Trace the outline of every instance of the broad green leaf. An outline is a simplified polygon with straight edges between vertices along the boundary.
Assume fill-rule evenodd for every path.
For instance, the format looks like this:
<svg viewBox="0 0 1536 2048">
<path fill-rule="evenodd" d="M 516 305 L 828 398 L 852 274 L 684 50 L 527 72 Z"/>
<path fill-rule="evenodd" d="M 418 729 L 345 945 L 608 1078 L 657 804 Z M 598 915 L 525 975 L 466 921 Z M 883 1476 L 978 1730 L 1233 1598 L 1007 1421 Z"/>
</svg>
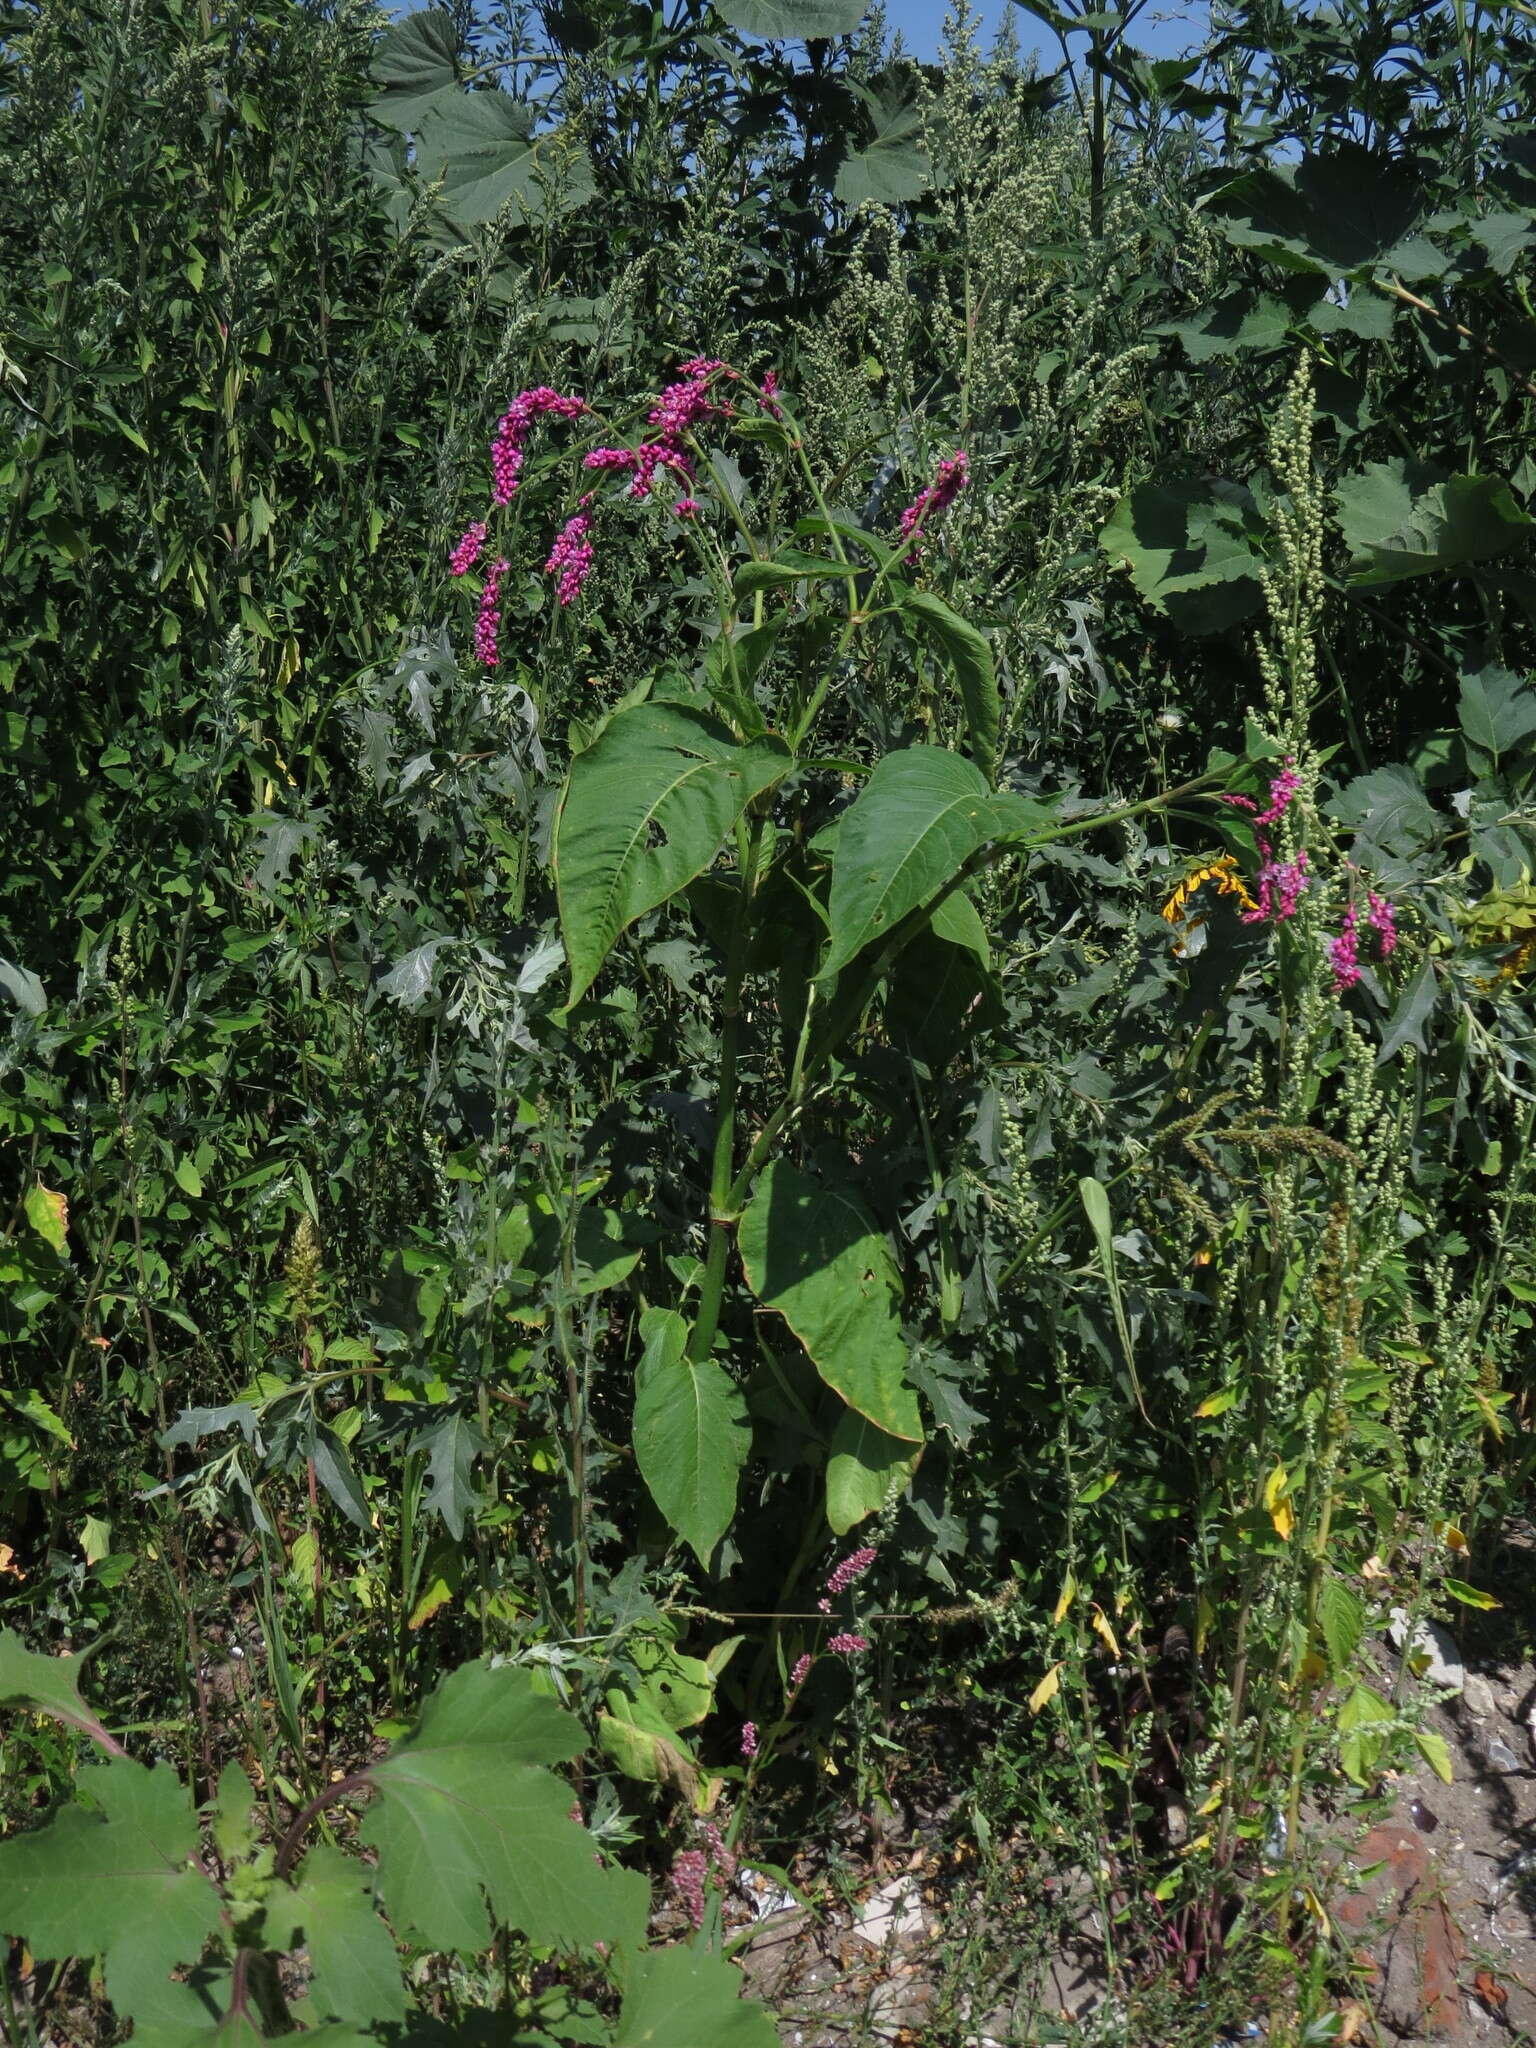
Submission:
<svg viewBox="0 0 1536 2048">
<path fill-rule="evenodd" d="M 869 944 L 887 938 L 907 914 L 933 898 L 995 834 L 995 821 L 984 776 L 972 763 L 939 747 L 921 746 L 885 755 L 842 819 L 833 861 L 829 905 L 831 941 L 817 978 L 828 980 Z"/>
<path fill-rule="evenodd" d="M 1435 1731 L 1422 1729 L 1413 1731 L 1415 1744 L 1423 1758 L 1442 1781 L 1448 1785 L 1454 1782 L 1454 1771 L 1449 1747 L 1444 1737 Z"/>
<path fill-rule="evenodd" d="M 255 1807 L 255 1792 L 246 1773 L 237 1763 L 231 1762 L 224 1766 L 219 1778 L 214 1805 L 211 1830 L 216 1847 L 227 1862 L 232 1863 L 248 1857 L 254 1849 L 256 1837 L 252 1819 Z"/>
<path fill-rule="evenodd" d="M 750 597 L 761 591 L 792 586 L 806 580 L 824 580 L 848 577 L 849 569 L 837 561 L 790 548 L 769 559 L 747 561 L 740 564 L 733 575 L 733 590 L 738 598 Z"/>
<path fill-rule="evenodd" d="M 490 221 L 507 209 L 509 220 L 518 225 L 578 209 L 595 197 L 596 187 L 589 157 L 560 128 L 530 136 L 528 111 L 505 93 L 461 93 L 437 97 L 417 128 L 415 171 L 423 181 L 440 185 L 439 206 L 454 224 L 467 230 Z"/>
<path fill-rule="evenodd" d="M 310 1447 L 316 1478 L 347 1519 L 363 1532 L 371 1529 L 372 1521 L 366 1498 L 343 1443 L 330 1428 L 316 1426 Z"/>
<path fill-rule="evenodd" d="M 646 702 L 621 712 L 573 763 L 556 824 L 554 860 L 562 931 L 571 970 L 571 1003 L 587 991 L 619 936 L 638 918 L 676 895 L 710 865 L 747 805 L 787 774 L 792 759 L 782 742 L 771 738 L 745 747 L 735 743 L 726 728 L 699 711 L 675 702 Z"/>
<path fill-rule="evenodd" d="M 1460 723 L 1468 745 L 1481 759 L 1476 766 L 1496 770 L 1501 760 L 1536 734 L 1536 691 L 1510 672 L 1492 664 L 1462 676 L 1459 707 Z"/>
<path fill-rule="evenodd" d="M 1184 319 L 1165 322 L 1150 331 L 1178 338 L 1191 361 L 1197 364 L 1252 348 L 1272 349 L 1284 346 L 1301 316 L 1301 310 L 1287 299 L 1270 294 L 1238 290 Z M 1310 281 L 1305 288 L 1308 299 L 1315 299 L 1320 287 Z"/>
<path fill-rule="evenodd" d="M 68 1204 L 64 1193 L 47 1189 L 41 1182 L 33 1182 L 27 1189 L 24 1201 L 24 1208 L 29 1223 L 60 1258 L 67 1257 Z"/>
<path fill-rule="evenodd" d="M 1376 586 L 1438 571 L 1455 571 L 1499 555 L 1525 542 L 1533 525 L 1502 478 L 1476 475 L 1447 476 L 1426 463 L 1409 463 L 1399 455 L 1340 480 L 1334 495 L 1341 528 L 1351 551 L 1350 582 L 1357 586 Z"/>
<path fill-rule="evenodd" d="M 578 1946 L 635 1939 L 643 1927 L 645 1885 L 638 1877 L 597 1867 L 591 1836 L 570 1818 L 571 1788 L 545 1767 L 577 1755 L 585 1742 L 579 1723 L 537 1692 L 528 1672 L 472 1663 L 452 1673 L 427 1702 L 417 1729 L 366 1775 L 380 1797 L 364 1814 L 361 1836 L 378 1854 L 376 1888 L 398 1933 L 445 1952 L 474 1953 L 489 1945 L 494 1918 L 540 1944 Z"/>
<path fill-rule="evenodd" d="M 739 1246 L 749 1285 L 765 1307 L 780 1313 L 804 1346 L 822 1379 L 850 1406 L 890 1435 L 917 1444 L 923 1434 L 917 1398 L 905 1378 L 907 1350 L 898 1313 L 900 1277 L 887 1240 L 853 1191 L 816 1180 L 780 1159 L 763 1172 L 739 1225 Z"/>
<path fill-rule="evenodd" d="M 1416 274 L 1408 242 L 1426 207 L 1428 186 L 1410 167 L 1352 142 L 1295 163 L 1249 171 L 1223 186 L 1209 201 L 1209 214 L 1231 243 L 1256 251 L 1283 268 L 1334 277 L 1356 274 L 1387 262 L 1403 275 Z M 1438 263 L 1432 251 L 1423 260 Z"/>
<path fill-rule="evenodd" d="M 390 1932 L 374 1907 L 367 1867 L 336 1848 L 319 1843 L 306 1855 L 292 1894 L 281 1899 L 281 1916 L 294 1922 L 294 1934 L 308 1950 L 311 1976 L 308 2004 L 316 2016 L 367 2026 L 380 2021 L 403 2022 L 407 2010 L 400 1965 Z M 276 1900 L 268 1908 L 269 1922 L 279 1917 Z"/>
<path fill-rule="evenodd" d="M 412 1451 L 427 1451 L 429 1489 L 423 1505 L 439 1515 L 455 1541 L 462 1540 L 468 1515 L 480 1505 L 481 1496 L 473 1481 L 474 1461 L 490 1447 L 475 1421 L 458 1409 L 450 1409 L 419 1431 L 411 1442 Z"/>
<path fill-rule="evenodd" d="M 739 1476 L 751 1449 L 751 1428 L 744 1395 L 726 1371 L 712 1360 L 695 1363 L 686 1356 L 688 1324 L 672 1310 L 651 1309 L 640 1320 L 645 1347 L 638 1369 L 632 1430 L 636 1463 L 649 1491 L 671 1528 L 684 1538 L 705 1568 L 735 1514 Z"/>
<path fill-rule="evenodd" d="M 210 1881 L 189 1866 L 200 1840 L 196 1815 L 176 1771 L 163 1764 L 151 1769 L 126 1757 L 80 1771 L 76 1789 L 101 1811 L 69 1805 L 47 1827 L 0 1842 L 0 1931 L 20 1937 L 40 1960 L 102 1955 L 108 1990 L 118 2009 L 131 2017 L 144 1998 L 152 1999 L 175 1966 L 195 1963 L 220 1924 L 220 1897 Z"/>
<path fill-rule="evenodd" d="M 717 1955 L 690 1943 L 637 1953 L 630 1960 L 624 1976 L 624 1998 L 612 2048 L 777 2048 L 779 2033 L 764 2006 L 741 1997 L 742 1981 L 737 1970 Z"/>
<path fill-rule="evenodd" d="M 642 1702 L 637 1702 L 616 1688 L 607 1695 L 607 1710 L 597 1715 L 597 1735 L 600 1748 L 626 1776 L 637 1782 L 670 1787 L 694 1804 L 700 1788 L 700 1769 L 684 1738 Z"/>
<path fill-rule="evenodd" d="M 932 182 L 932 167 L 924 145 L 922 115 L 915 104 L 898 96 L 866 92 L 865 97 L 875 116 L 876 135 L 867 146 L 849 152 L 840 166 L 834 182 L 834 197 L 850 209 L 868 203 L 893 206 L 920 198 Z"/>
<path fill-rule="evenodd" d="M 391 23 L 374 49 L 371 72 L 374 83 L 397 91 L 424 94 L 456 82 L 458 41 L 452 16 L 445 9 L 429 8 L 410 13 Z"/>
<path fill-rule="evenodd" d="M 1186 630 L 1197 633 L 1221 631 L 1257 609 L 1261 601 L 1262 549 L 1266 533 L 1251 494 L 1245 487 L 1214 479 L 1140 485 L 1123 499 L 1100 533 L 1100 544 L 1111 557 L 1125 565 L 1140 595 Z"/>
<path fill-rule="evenodd" d="M 1395 762 L 1350 781 L 1326 806 L 1329 815 L 1355 830 L 1364 847 L 1391 856 L 1410 857 L 1434 841 L 1441 823 L 1413 769 Z"/>
<path fill-rule="evenodd" d="M 991 646 L 979 630 L 952 610 L 942 599 L 930 592 L 907 590 L 900 598 L 901 615 L 917 619 L 938 645 L 954 674 L 969 732 L 971 756 L 990 784 L 994 777 L 1001 713 Z"/>
<path fill-rule="evenodd" d="M 1327 1652 L 1330 1674 L 1336 1682 L 1347 1676 L 1364 1632 L 1365 1614 L 1362 1602 L 1345 1581 L 1336 1575 L 1331 1574 L 1325 1577 L 1319 1590 L 1318 1609 L 1319 1625 Z"/>
<path fill-rule="evenodd" d="M 921 1456 L 921 1449 L 885 1433 L 852 1408 L 845 1410 L 833 1434 L 826 1478 L 826 1514 L 832 1533 L 841 1536 L 872 1514 L 879 1513 L 912 1475 Z"/>
<path fill-rule="evenodd" d="M 1438 998 L 1439 984 L 1433 960 L 1425 959 L 1402 993 L 1384 1032 L 1376 1063 L 1384 1064 L 1393 1058 L 1404 1045 L 1413 1045 L 1421 1055 L 1427 1052 L 1426 1032 Z"/>
<path fill-rule="evenodd" d="M 716 10 L 731 27 L 742 33 L 770 40 L 821 40 L 852 33 L 860 24 L 869 0 L 714 0 Z"/>
<path fill-rule="evenodd" d="M 0 1706 L 24 1704 L 86 1734 L 100 1745 L 108 1746 L 113 1742 L 101 1720 L 79 1696 L 79 1676 L 86 1662 L 86 1655 L 52 1656 L 29 1651 L 15 1630 L 0 1630 Z"/>
</svg>

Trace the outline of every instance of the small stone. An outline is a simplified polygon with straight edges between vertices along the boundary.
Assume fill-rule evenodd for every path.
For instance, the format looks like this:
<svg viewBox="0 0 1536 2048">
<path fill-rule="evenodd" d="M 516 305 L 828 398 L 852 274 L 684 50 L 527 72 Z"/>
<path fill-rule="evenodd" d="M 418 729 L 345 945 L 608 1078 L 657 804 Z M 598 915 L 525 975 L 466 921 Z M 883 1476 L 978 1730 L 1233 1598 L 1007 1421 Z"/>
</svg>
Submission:
<svg viewBox="0 0 1536 2048">
<path fill-rule="evenodd" d="M 876 1947 L 883 1947 L 888 1940 L 920 1937 L 926 1932 L 927 1922 L 919 1887 L 909 1875 L 889 1881 L 857 1908 L 853 1933 Z"/>
<path fill-rule="evenodd" d="M 1462 1695 L 1463 1704 L 1468 1714 L 1475 1719 L 1482 1720 L 1492 1717 L 1496 1710 L 1495 1700 L 1491 1684 L 1481 1673 L 1471 1672 L 1466 1674 Z"/>
<path fill-rule="evenodd" d="M 1518 1771 L 1521 1767 L 1515 1754 L 1503 1741 L 1494 1736 L 1490 1736 L 1484 1749 L 1490 1767 L 1502 1773 Z"/>
<path fill-rule="evenodd" d="M 1423 1617 L 1415 1626 L 1409 1651 L 1410 1664 L 1426 1684 L 1438 1690 L 1462 1692 L 1467 1675 L 1455 1640 L 1442 1625 Z M 1408 1635 L 1408 1617 L 1405 1609 L 1394 1608 L 1390 1615 L 1389 1636 L 1394 1646 L 1402 1650 Z"/>
</svg>

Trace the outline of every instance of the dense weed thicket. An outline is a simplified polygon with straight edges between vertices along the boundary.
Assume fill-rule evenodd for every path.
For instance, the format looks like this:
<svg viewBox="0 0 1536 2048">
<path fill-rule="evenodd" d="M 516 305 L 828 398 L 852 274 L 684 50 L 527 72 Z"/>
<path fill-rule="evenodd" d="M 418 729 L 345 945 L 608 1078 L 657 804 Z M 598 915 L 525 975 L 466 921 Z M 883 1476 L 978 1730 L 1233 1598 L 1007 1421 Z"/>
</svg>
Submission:
<svg viewBox="0 0 1536 2048">
<path fill-rule="evenodd" d="M 1275 2042 L 1334 2039 L 1349 1979 L 1312 1833 L 1410 1753 L 1448 1769 L 1443 1744 L 1360 1657 L 1391 1611 L 1477 1607 L 1531 1473 L 1536 914 L 1535 28 L 1525 7 L 1230 0 L 1187 62 L 1136 51 L 1137 0 L 1030 8 L 1062 44 L 1047 74 L 952 19 L 943 66 L 914 65 L 857 0 L 624 0 L 387 15 L 369 0 L 16 0 L 0 15 L 0 706 L 6 745 L 0 914 L 0 1703 L 0 2028 L 16 2043 L 553 2042 L 764 2048 L 777 2036 L 726 1960 L 739 1871 L 783 1868 L 853 1811 L 879 1836 L 932 1787 L 991 1904 L 951 2031 L 1076 1901 L 1103 1941 L 1102 2041 L 1200 2040 L 1259 2011 Z"/>
</svg>

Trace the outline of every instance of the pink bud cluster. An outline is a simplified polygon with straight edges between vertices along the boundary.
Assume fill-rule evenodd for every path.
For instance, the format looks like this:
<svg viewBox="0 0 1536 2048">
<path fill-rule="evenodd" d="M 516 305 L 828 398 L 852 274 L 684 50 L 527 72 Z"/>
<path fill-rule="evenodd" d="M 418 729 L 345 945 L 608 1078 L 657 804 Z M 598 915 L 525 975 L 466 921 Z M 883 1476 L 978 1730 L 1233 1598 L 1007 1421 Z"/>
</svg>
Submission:
<svg viewBox="0 0 1536 2048">
<path fill-rule="evenodd" d="M 467 528 L 450 557 L 450 573 L 455 577 L 461 577 L 474 567 L 482 551 L 488 530 L 485 521 L 475 521 Z"/>
<path fill-rule="evenodd" d="M 813 1661 L 811 1653 L 805 1653 L 797 1661 L 790 1673 L 787 1691 L 787 1696 L 791 1698 L 796 1694 L 809 1674 Z"/>
<path fill-rule="evenodd" d="M 1306 849 L 1300 850 L 1292 862 L 1276 862 L 1270 840 L 1261 828 L 1278 822 L 1300 791 L 1302 779 L 1294 764 L 1294 756 L 1287 756 L 1280 772 L 1271 780 L 1268 804 L 1261 810 L 1254 800 L 1236 792 L 1224 792 L 1220 800 L 1252 813 L 1260 859 L 1257 881 L 1258 894 L 1254 907 L 1241 913 L 1244 923 L 1280 923 L 1294 916 L 1301 895 L 1310 879 Z"/>
<path fill-rule="evenodd" d="M 545 414 L 567 419 L 576 418 L 587 409 L 581 397 L 560 395 L 549 386 L 527 389 L 516 396 L 499 422 L 491 449 L 494 501 L 499 507 L 508 504 L 518 488 L 528 433 L 535 418 Z"/>
<path fill-rule="evenodd" d="M 939 462 L 934 482 L 923 490 L 914 502 L 905 508 L 901 516 L 900 533 L 909 544 L 906 553 L 914 556 L 930 524 L 944 513 L 968 484 L 968 455 L 958 449 L 954 455 Z"/>
<path fill-rule="evenodd" d="M 763 408 L 770 418 L 782 419 L 782 408 L 775 402 L 779 389 L 776 373 L 771 369 L 764 372 L 761 381 L 761 389 L 763 396 Z"/>
<path fill-rule="evenodd" d="M 671 1881 L 679 1903 L 690 1923 L 696 1930 L 702 1927 L 705 1914 L 704 1888 L 708 1870 L 707 1858 L 702 1850 L 691 1849 L 678 1852 L 672 1863 Z"/>
<path fill-rule="evenodd" d="M 876 1550 L 871 1546 L 864 1546 L 857 1549 L 835 1567 L 826 1582 L 826 1590 L 831 1595 L 836 1596 L 865 1574 L 876 1559 Z"/>
<path fill-rule="evenodd" d="M 500 558 L 492 566 L 481 593 L 474 632 L 474 652 L 484 666 L 493 667 L 499 664 L 499 635 L 501 618 L 500 583 L 511 565 L 505 558 Z"/>
<path fill-rule="evenodd" d="M 740 1738 L 740 1753 L 746 1760 L 754 1757 L 758 1754 L 759 1734 L 756 1724 L 750 1720 L 743 1722 Z"/>
<path fill-rule="evenodd" d="M 588 492 L 580 498 L 578 512 L 568 520 L 556 540 L 545 564 L 545 573 L 560 576 L 556 594 L 561 607 L 568 606 L 579 593 L 593 565 L 594 551 L 590 536 L 592 516 L 589 510 L 594 493 Z"/>
<path fill-rule="evenodd" d="M 695 465 L 684 444 L 686 435 L 705 418 L 722 416 L 728 411 L 710 397 L 711 382 L 726 367 L 722 360 L 700 357 L 680 365 L 678 380 L 665 388 L 648 416 L 648 425 L 658 430 L 636 449 L 599 448 L 586 455 L 585 467 L 596 470 L 627 471 L 633 474 L 628 496 L 640 500 L 651 493 L 658 469 L 670 469 L 689 481 L 695 474 Z M 696 511 L 696 503 L 686 495 L 678 503 Z"/>
<path fill-rule="evenodd" d="M 828 1651 L 842 1655 L 849 1655 L 867 1650 L 869 1646 L 867 1639 L 859 1634 L 851 1632 L 843 1632 L 830 1637 L 827 1645 Z"/>
<path fill-rule="evenodd" d="M 1330 941 L 1327 950 L 1329 963 L 1333 973 L 1335 993 L 1342 993 L 1356 985 L 1362 976 L 1359 961 L 1360 922 L 1357 906 L 1352 903 L 1346 908 L 1339 933 Z M 1379 957 L 1384 960 L 1392 954 L 1397 944 L 1395 912 L 1391 903 L 1374 891 L 1367 891 L 1366 925 L 1376 934 Z"/>
</svg>

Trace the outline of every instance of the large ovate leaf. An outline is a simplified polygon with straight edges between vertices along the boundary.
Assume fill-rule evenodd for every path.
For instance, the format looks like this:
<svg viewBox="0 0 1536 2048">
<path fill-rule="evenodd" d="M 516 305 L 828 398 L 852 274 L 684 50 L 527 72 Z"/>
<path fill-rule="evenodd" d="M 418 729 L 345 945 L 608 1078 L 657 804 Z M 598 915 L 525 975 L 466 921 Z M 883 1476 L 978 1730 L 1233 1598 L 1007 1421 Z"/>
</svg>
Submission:
<svg viewBox="0 0 1536 2048">
<path fill-rule="evenodd" d="M 68 1805 L 47 1827 L 0 1842 L 0 1931 L 24 1939 L 35 1957 L 49 1960 L 102 1955 L 108 1991 L 118 2009 L 128 2015 L 157 2002 L 166 1980 L 177 1965 L 194 1964 L 221 1922 L 220 1899 L 209 1878 L 190 1867 L 200 1842 L 196 1815 L 178 1775 L 166 1764 L 149 1768 L 126 1757 L 80 1771 L 76 1788 L 98 1811 Z"/>
<path fill-rule="evenodd" d="M 905 591 L 899 600 L 903 617 L 916 620 L 933 639 L 946 660 L 955 679 L 966 720 L 972 757 L 989 782 L 993 779 L 1001 715 L 992 648 L 981 632 L 930 591 Z"/>
<path fill-rule="evenodd" d="M 1404 275 L 1426 275 L 1419 265 L 1437 260 L 1409 241 L 1426 208 L 1427 186 L 1410 168 L 1357 144 L 1347 142 L 1330 151 L 1303 158 L 1300 162 L 1246 172 L 1220 189 L 1209 202 L 1209 212 L 1227 238 L 1238 246 L 1256 251 L 1283 268 L 1336 278 L 1385 264 Z"/>
<path fill-rule="evenodd" d="M 779 2034 L 764 2006 L 742 1998 L 740 1974 L 718 1955 L 692 1945 L 679 1945 L 634 1955 L 626 1971 L 623 2003 L 612 2048 L 777 2048 Z"/>
<path fill-rule="evenodd" d="M 716 11 L 737 31 L 768 40 L 814 41 L 851 33 L 859 26 L 867 7 L 867 0 L 715 0 Z"/>
<path fill-rule="evenodd" d="M 847 1409 L 833 1433 L 826 1480 L 826 1515 L 832 1532 L 840 1537 L 871 1515 L 881 1512 L 895 1493 L 909 1480 L 921 1456 L 921 1447 L 890 1436 L 853 1409 Z"/>
<path fill-rule="evenodd" d="M 1141 485 L 1123 498 L 1099 536 L 1104 551 L 1127 568 L 1140 595 L 1186 630 L 1201 633 L 1223 630 L 1256 610 L 1261 600 L 1263 524 L 1247 488 L 1212 478 Z"/>
<path fill-rule="evenodd" d="M 636 1463 L 649 1491 L 671 1528 L 684 1538 L 705 1568 L 735 1514 L 739 1476 L 750 1452 L 751 1430 L 744 1395 L 728 1373 L 712 1360 L 691 1361 L 686 1354 L 688 1326 L 681 1316 L 670 1310 L 651 1309 L 640 1320 L 644 1348 L 637 1374 L 632 1432 Z"/>
<path fill-rule="evenodd" d="M 458 38 L 452 15 L 442 8 L 425 8 L 406 15 L 390 23 L 372 53 L 371 76 L 378 85 L 404 93 L 425 94 L 457 82 Z"/>
<path fill-rule="evenodd" d="M 829 903 L 830 937 L 819 978 L 831 978 L 869 944 L 888 937 L 906 915 L 935 896 L 960 873 L 968 860 L 995 835 L 995 821 L 985 776 L 971 762 L 937 747 L 917 747 L 886 755 L 841 821 L 833 863 Z"/>
<path fill-rule="evenodd" d="M 865 91 L 864 96 L 875 116 L 876 132 L 869 145 L 850 152 L 843 160 L 833 185 L 837 201 L 852 208 L 867 203 L 886 205 L 906 203 L 921 197 L 931 183 L 932 169 L 923 141 L 923 116 L 915 104 L 899 96 Z"/>
<path fill-rule="evenodd" d="M 587 991 L 620 934 L 638 918 L 673 897 L 708 866 L 749 803 L 781 779 L 791 764 L 787 749 L 776 738 L 739 746 L 726 728 L 697 709 L 674 703 L 655 701 L 623 710 L 573 763 L 555 827 L 555 866 L 561 925 L 571 972 L 571 1002 Z"/>
<path fill-rule="evenodd" d="M 1513 673 L 1491 664 L 1462 676 L 1459 707 L 1460 724 L 1469 750 L 1479 770 L 1497 770 L 1501 760 L 1536 735 L 1536 691 Z"/>
<path fill-rule="evenodd" d="M 1456 571 L 1504 553 L 1526 541 L 1534 522 L 1520 507 L 1506 482 L 1497 477 L 1472 475 L 1447 476 L 1431 466 L 1394 457 L 1343 479 L 1334 493 L 1340 524 L 1351 551 L 1350 582 L 1362 586 L 1380 585 L 1438 571 Z"/>
<path fill-rule="evenodd" d="M 915 1444 L 924 1435 L 916 1396 L 905 1377 L 907 1350 L 898 1313 L 899 1275 L 888 1241 L 853 1190 L 812 1178 L 781 1159 L 764 1170 L 739 1225 L 739 1246 L 749 1285 L 764 1306 L 782 1315 L 807 1352 L 821 1377 L 848 1405 L 891 1436 Z"/>
<path fill-rule="evenodd" d="M 1364 852 L 1407 858 L 1427 847 L 1440 831 L 1440 821 L 1415 772 L 1404 764 L 1389 764 L 1350 781 L 1326 806 L 1330 816 L 1355 829 Z"/>
<path fill-rule="evenodd" d="M 369 1871 L 357 1859 L 323 1843 L 308 1851 L 292 1894 L 282 1899 L 281 1914 L 292 1919 L 293 1933 L 307 1948 L 310 1968 L 309 2007 L 316 2016 L 367 2026 L 380 2021 L 403 2022 L 407 2011 L 400 1966 L 390 1932 L 373 1906 Z M 276 1904 L 269 1906 L 269 1923 L 279 1915 Z"/>
<path fill-rule="evenodd" d="M 478 1952 L 489 1944 L 494 1920 L 542 1944 L 574 1948 L 638 1938 L 645 1918 L 645 1885 L 635 1876 L 598 1867 L 591 1837 L 570 1817 L 571 1788 L 546 1767 L 577 1755 L 585 1740 L 578 1722 L 538 1693 L 524 1670 L 470 1664 L 451 1674 L 428 1701 L 417 1728 L 366 1775 L 379 1796 L 363 1816 L 362 1837 L 377 1854 L 376 1889 L 398 1933 L 442 1952 Z"/>
<path fill-rule="evenodd" d="M 101 1720 L 84 1702 L 79 1693 L 79 1675 L 86 1662 L 86 1655 L 50 1656 L 29 1651 L 14 1629 L 0 1630 L 0 1706 L 24 1704 L 80 1730 L 105 1747 L 111 1740 Z"/>
</svg>

